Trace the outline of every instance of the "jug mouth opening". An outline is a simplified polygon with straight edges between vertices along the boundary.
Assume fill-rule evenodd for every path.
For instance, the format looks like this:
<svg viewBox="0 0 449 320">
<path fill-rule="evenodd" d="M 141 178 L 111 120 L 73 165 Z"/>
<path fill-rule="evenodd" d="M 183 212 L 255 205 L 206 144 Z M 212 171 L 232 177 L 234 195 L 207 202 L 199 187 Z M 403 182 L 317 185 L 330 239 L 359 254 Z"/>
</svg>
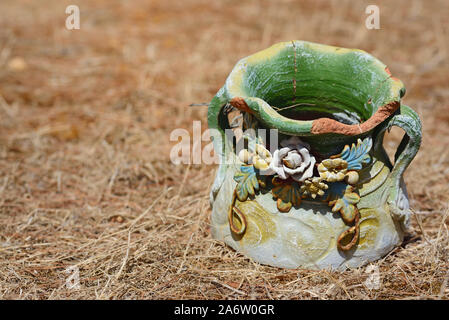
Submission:
<svg viewBox="0 0 449 320">
<path fill-rule="evenodd" d="M 348 125 L 356 125 L 360 124 L 366 120 L 363 116 L 359 114 L 354 112 L 350 112 L 343 110 L 339 110 L 330 106 L 320 107 L 316 105 L 307 103 L 307 104 L 300 103 L 296 103 L 279 110 L 277 110 L 274 108 L 280 115 L 292 120 L 303 121 L 311 121 L 323 118 L 331 119 L 340 123 Z M 305 106 L 307 108 L 302 108 Z"/>
<path fill-rule="evenodd" d="M 363 122 L 353 123 L 346 123 L 340 120 L 338 120 L 324 117 L 313 120 L 312 124 L 311 133 L 316 134 L 332 133 L 336 134 L 351 135 L 351 136 L 363 134 L 374 129 L 378 125 L 395 113 L 400 106 L 400 101 L 394 101 L 389 103 L 378 108 L 376 112 L 370 117 Z"/>
<path fill-rule="evenodd" d="M 231 105 L 251 113 L 268 127 L 276 128 L 293 135 L 309 135 L 329 133 L 348 135 L 358 135 L 370 130 L 393 114 L 400 105 L 400 100 L 406 92 L 402 82 L 393 76 L 385 64 L 362 50 L 341 48 L 302 41 L 292 41 L 278 44 L 240 60 L 226 80 L 224 90 Z"/>
<path fill-rule="evenodd" d="M 275 128 L 287 134 L 300 136 L 304 135 L 337 134 L 351 136 L 360 135 L 372 130 L 379 124 L 395 113 L 400 106 L 400 101 L 393 101 L 378 108 L 369 118 L 364 121 L 360 121 L 356 114 L 347 113 L 335 112 L 331 113 L 327 112 L 311 112 L 295 113 L 289 117 L 285 115 L 287 109 L 283 108 L 277 110 L 261 99 L 257 98 L 249 98 L 235 97 L 229 101 L 231 105 L 242 111 L 251 113 L 268 128 Z"/>
</svg>

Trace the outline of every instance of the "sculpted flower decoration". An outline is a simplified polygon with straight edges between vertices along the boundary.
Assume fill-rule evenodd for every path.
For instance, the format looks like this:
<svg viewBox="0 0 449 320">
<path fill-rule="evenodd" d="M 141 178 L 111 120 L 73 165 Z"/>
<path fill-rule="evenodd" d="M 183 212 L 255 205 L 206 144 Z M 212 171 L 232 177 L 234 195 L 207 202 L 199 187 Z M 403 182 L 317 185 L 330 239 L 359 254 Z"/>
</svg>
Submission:
<svg viewBox="0 0 449 320">
<path fill-rule="evenodd" d="M 357 171 L 361 169 L 363 165 L 369 163 L 370 159 L 369 152 L 372 146 L 372 138 L 367 138 L 363 140 L 358 139 L 357 144 L 353 143 L 352 146 L 346 145 L 340 154 L 331 157 L 322 161 L 318 166 L 318 171 L 322 179 L 328 182 L 337 182 L 346 179 L 346 182 L 350 184 L 356 184 L 359 178 Z"/>
<path fill-rule="evenodd" d="M 270 167 L 283 181 L 289 177 L 296 181 L 301 182 L 310 177 L 312 178 L 314 166 L 316 161 L 314 157 L 309 154 L 309 146 L 297 137 L 294 136 L 289 139 L 281 142 L 282 148 L 274 152 Z"/>
<path fill-rule="evenodd" d="M 270 152 L 262 145 L 260 144 L 256 144 L 255 150 L 255 154 L 252 159 L 253 163 L 254 166 L 258 169 L 264 171 L 269 170 L 269 166 L 272 161 L 272 156 Z"/>
<path fill-rule="evenodd" d="M 334 159 L 327 159 L 322 161 L 318 166 L 318 171 L 322 179 L 329 182 L 333 182 L 340 181 L 344 179 L 347 171 L 348 163 L 344 160 L 340 158 Z"/>
<path fill-rule="evenodd" d="M 303 184 L 300 188 L 300 192 L 304 198 L 305 197 L 308 196 L 313 198 L 314 199 L 318 196 L 323 196 L 328 188 L 328 185 L 322 181 L 319 177 L 312 177 L 314 178 L 309 178 L 305 180 Z"/>
<path fill-rule="evenodd" d="M 236 185 L 228 217 L 231 228 L 236 234 L 242 234 L 246 227 L 246 219 L 244 215 L 234 204 L 237 199 L 242 202 L 249 199 L 253 200 L 257 193 L 266 188 L 271 189 L 271 193 L 279 211 L 287 214 L 293 207 L 297 208 L 303 201 L 318 200 L 325 202 L 331 207 L 332 212 L 339 212 L 342 219 L 346 224 L 353 224 L 350 228 L 342 232 L 337 240 L 337 245 L 340 250 L 347 251 L 356 245 L 360 230 L 360 213 L 357 206 L 361 199 L 357 189 L 357 184 L 359 180 L 359 171 L 371 161 L 370 151 L 372 147 L 372 140 L 369 136 L 363 140 L 359 139 L 351 145 L 345 145 L 341 153 L 332 155 L 317 165 L 319 176 L 314 176 L 315 157 L 310 154 L 310 146 L 294 135 L 288 139 L 281 142 L 281 148 L 275 151 L 272 155 L 263 144 L 261 140 L 256 139 L 249 141 L 248 148 L 240 151 L 238 157 L 242 163 L 239 170 L 235 173 L 234 178 Z M 235 229 L 233 222 L 233 215 L 237 215 L 244 226 L 240 229 Z M 271 180 L 267 180 L 271 175 Z"/>
<path fill-rule="evenodd" d="M 261 144 L 256 144 L 253 152 L 251 152 L 246 149 L 241 150 L 238 156 L 241 161 L 246 164 L 252 164 L 256 169 L 260 170 L 261 174 L 266 175 L 270 175 L 274 173 L 270 168 L 270 164 L 272 161 L 272 156 L 269 150 L 268 150 Z"/>
</svg>

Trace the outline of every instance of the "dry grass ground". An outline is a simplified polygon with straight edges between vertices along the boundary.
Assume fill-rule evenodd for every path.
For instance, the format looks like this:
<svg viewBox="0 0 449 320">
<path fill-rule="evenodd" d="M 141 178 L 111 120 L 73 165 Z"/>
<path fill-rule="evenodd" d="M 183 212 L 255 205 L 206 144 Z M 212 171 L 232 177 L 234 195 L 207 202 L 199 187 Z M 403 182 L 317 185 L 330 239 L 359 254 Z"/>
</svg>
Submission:
<svg viewBox="0 0 449 320">
<path fill-rule="evenodd" d="M 173 299 L 404 299 L 449 298 L 449 293 L 449 87 L 449 26 L 447 1 L 239 1 L 182 0 L 148 1 L 90 0 L 2 0 L 0 4 L 0 299 Z M 256 264 L 210 237 L 208 195 L 216 167 L 204 165 L 173 165 L 169 159 L 170 146 L 169 135 L 174 128 L 192 129 L 192 120 L 200 120 L 206 129 L 206 107 L 188 108 L 189 103 L 210 101 L 238 59 L 278 42 L 292 39 L 305 40 L 366 50 L 385 62 L 395 76 L 403 80 L 408 90 L 403 101 L 420 113 L 424 128 L 422 148 L 405 175 L 414 213 L 410 235 L 405 243 L 376 264 L 381 270 L 381 289 L 369 290 L 364 283 L 368 275 L 365 268 L 342 272 L 279 269 Z M 65 30 L 65 7 L 75 3 L 81 8 L 81 30 Z M 381 15 L 381 30 L 365 29 L 365 6 L 377 2 Z M 66 267 L 79 267 L 80 289 L 66 288 Z M 402 135 L 394 130 L 387 141 L 387 150 L 392 151 Z"/>
</svg>

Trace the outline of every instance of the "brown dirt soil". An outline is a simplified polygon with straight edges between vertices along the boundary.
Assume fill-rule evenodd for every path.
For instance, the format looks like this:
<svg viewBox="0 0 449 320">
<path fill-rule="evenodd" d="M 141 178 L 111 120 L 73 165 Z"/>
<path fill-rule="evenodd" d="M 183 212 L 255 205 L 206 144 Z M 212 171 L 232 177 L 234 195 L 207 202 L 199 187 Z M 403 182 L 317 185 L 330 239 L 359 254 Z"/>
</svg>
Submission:
<svg viewBox="0 0 449 320">
<path fill-rule="evenodd" d="M 332 299 L 447 299 L 449 295 L 449 91 L 448 52 L 449 26 L 447 1 L 375 1 L 380 7 L 381 30 L 367 30 L 365 8 L 374 1 L 251 1 L 167 0 L 162 1 L 76 0 L 1 0 L 0 5 L 0 298 L 9 299 Z M 207 128 L 206 107 L 187 107 L 190 103 L 210 101 L 238 60 L 279 41 L 304 40 L 365 50 L 382 60 L 407 87 L 404 103 L 413 107 L 423 120 L 423 146 L 405 175 L 414 214 L 409 236 L 404 244 L 376 263 L 381 273 L 381 289 L 371 290 L 365 285 L 367 267 L 343 272 L 287 270 L 259 265 L 211 238 L 209 227 L 210 211 L 208 196 L 216 167 L 211 165 L 173 165 L 170 160 L 170 134 L 174 128 L 185 128 L 192 132 L 192 120 L 201 120 L 202 130 Z M 81 9 L 81 29 L 69 31 L 65 27 L 65 7 L 76 3 Z M 66 268 L 79 267 L 80 288 L 68 288 Z M 402 135 L 401 130 L 393 129 L 385 144 L 392 155 Z"/>
</svg>

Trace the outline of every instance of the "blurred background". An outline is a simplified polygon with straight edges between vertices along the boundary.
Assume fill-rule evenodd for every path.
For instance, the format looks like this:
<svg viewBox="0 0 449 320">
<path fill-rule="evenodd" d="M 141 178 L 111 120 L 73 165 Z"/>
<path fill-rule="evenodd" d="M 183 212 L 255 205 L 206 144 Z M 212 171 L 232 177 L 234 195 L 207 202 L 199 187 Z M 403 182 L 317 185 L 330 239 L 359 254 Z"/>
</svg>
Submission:
<svg viewBox="0 0 449 320">
<path fill-rule="evenodd" d="M 448 298 L 449 258 L 448 214 L 449 194 L 449 19 L 449 1 L 400 1 L 188 0 L 133 0 L 1 0 L 0 5 L 0 299 L 86 298 L 115 299 L 129 298 L 168 299 L 174 298 L 205 299 L 336 299 Z M 380 59 L 408 88 L 403 102 L 416 110 L 423 121 L 423 145 L 405 175 L 414 214 L 411 229 L 404 245 L 376 264 L 381 270 L 382 287 L 371 291 L 364 285 L 367 275 L 364 268 L 340 273 L 324 271 L 285 270 L 258 265 L 212 239 L 209 232 L 209 209 L 208 194 L 217 167 L 210 165 L 173 165 L 170 161 L 170 132 L 177 127 L 192 131 L 192 121 L 200 120 L 204 131 L 207 127 L 207 107 L 188 107 L 192 103 L 210 102 L 238 60 L 276 43 L 295 39 L 364 50 Z M 365 9 L 372 3 L 380 8 L 380 29 L 367 30 Z M 80 10 L 80 29 L 68 30 L 66 8 L 76 4 Z M 392 155 L 403 134 L 399 129 L 391 131 L 385 144 Z M 72 286 L 67 282 L 70 275 L 75 275 L 79 285 Z"/>
</svg>

